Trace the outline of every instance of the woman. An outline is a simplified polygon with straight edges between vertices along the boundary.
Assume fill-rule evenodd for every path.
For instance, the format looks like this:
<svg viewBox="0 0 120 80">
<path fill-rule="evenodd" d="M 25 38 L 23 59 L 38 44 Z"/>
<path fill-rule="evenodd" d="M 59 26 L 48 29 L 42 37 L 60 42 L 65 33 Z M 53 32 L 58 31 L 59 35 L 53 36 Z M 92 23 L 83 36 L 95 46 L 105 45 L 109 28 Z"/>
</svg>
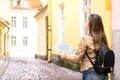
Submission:
<svg viewBox="0 0 120 80">
<path fill-rule="evenodd" d="M 107 78 L 107 74 L 97 74 L 94 70 L 92 65 L 88 58 L 85 54 L 85 52 L 86 50 L 88 54 L 94 63 L 95 59 L 95 55 L 96 57 L 95 51 L 96 51 L 100 48 L 100 44 L 102 43 L 108 46 L 107 41 L 106 34 L 105 36 L 104 28 L 101 17 L 97 14 L 91 14 L 88 18 L 88 20 L 86 22 L 86 28 L 89 32 L 89 34 L 82 37 L 79 44 L 77 52 L 76 51 L 75 55 L 60 54 L 60 56 L 62 59 L 70 61 L 75 63 L 80 62 L 81 66 L 80 72 L 84 73 L 83 74 L 82 80 L 107 80 L 108 76 Z"/>
</svg>

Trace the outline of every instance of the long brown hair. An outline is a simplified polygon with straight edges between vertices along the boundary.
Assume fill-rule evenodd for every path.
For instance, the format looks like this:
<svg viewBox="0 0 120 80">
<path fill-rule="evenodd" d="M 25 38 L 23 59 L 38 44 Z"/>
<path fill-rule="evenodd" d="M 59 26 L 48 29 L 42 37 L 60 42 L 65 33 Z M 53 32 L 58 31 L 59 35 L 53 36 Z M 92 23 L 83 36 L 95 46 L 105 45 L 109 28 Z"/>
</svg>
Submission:
<svg viewBox="0 0 120 80">
<path fill-rule="evenodd" d="M 97 14 L 92 14 L 88 17 L 89 23 L 90 28 L 89 33 L 93 38 L 94 45 L 96 50 L 98 50 L 100 47 L 101 43 L 102 43 L 108 46 L 106 35 L 105 36 L 104 28 L 101 17 Z"/>
</svg>

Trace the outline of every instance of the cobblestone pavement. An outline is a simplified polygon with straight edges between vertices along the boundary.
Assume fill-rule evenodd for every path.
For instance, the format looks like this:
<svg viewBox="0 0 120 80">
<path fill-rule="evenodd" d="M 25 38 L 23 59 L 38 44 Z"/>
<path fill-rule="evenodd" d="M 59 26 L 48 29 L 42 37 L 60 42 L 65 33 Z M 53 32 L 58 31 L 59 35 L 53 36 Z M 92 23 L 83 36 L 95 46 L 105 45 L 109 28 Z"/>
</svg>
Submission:
<svg viewBox="0 0 120 80">
<path fill-rule="evenodd" d="M 17 58 L 5 58 L 1 57 L 0 60 L 0 80 L 81 80 L 80 77 L 81 79 L 81 74 L 78 72 L 72 71 L 72 70 L 61 67 L 53 63 L 49 63 L 46 61 L 45 61 L 38 59 L 33 59 Z"/>
</svg>

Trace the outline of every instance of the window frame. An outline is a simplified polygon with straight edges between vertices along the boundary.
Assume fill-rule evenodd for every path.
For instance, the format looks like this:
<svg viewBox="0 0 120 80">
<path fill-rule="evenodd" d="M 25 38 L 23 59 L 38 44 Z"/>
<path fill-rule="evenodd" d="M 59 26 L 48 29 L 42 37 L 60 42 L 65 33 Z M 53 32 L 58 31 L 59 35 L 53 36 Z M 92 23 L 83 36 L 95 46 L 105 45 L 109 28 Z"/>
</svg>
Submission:
<svg viewBox="0 0 120 80">
<path fill-rule="evenodd" d="M 29 19 L 27 17 L 23 17 L 23 28 L 27 28 L 28 27 L 27 23 L 29 22 L 27 20 Z"/>
<path fill-rule="evenodd" d="M 64 44 L 66 40 L 65 39 L 65 35 L 66 37 L 65 32 L 65 22 L 64 9 L 64 3 L 63 3 L 59 5 L 59 34 L 60 38 L 59 36 L 59 42 L 60 44 Z"/>
<path fill-rule="evenodd" d="M 81 18 L 80 25 L 80 37 L 82 37 L 82 36 L 87 34 L 88 33 L 86 29 L 85 28 L 85 24 L 88 17 L 91 13 L 91 0 L 81 0 L 80 5 L 80 20 Z"/>
<path fill-rule="evenodd" d="M 28 37 L 27 36 L 23 36 L 23 46 L 28 46 Z"/>
<path fill-rule="evenodd" d="M 11 44 L 12 46 L 16 46 L 17 44 L 17 37 L 12 35 L 11 38 Z"/>
<path fill-rule="evenodd" d="M 16 28 L 16 16 L 12 16 L 11 19 L 11 26 L 12 28 Z"/>
<path fill-rule="evenodd" d="M 28 8 L 29 7 L 29 3 L 28 0 L 21 0 L 20 3 L 20 7 L 23 8 Z"/>
</svg>

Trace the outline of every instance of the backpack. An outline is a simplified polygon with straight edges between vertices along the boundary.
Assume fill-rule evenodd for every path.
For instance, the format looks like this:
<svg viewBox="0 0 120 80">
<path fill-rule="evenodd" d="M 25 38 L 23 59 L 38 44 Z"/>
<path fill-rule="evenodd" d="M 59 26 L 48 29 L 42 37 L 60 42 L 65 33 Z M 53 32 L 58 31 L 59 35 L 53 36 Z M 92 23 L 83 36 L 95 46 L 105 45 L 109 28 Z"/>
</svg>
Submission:
<svg viewBox="0 0 120 80">
<path fill-rule="evenodd" d="M 89 59 L 91 63 L 92 64 L 95 71 L 100 74 L 108 73 L 113 72 L 114 68 L 115 59 L 115 55 L 113 51 L 114 50 L 112 50 L 105 45 L 103 44 L 101 44 L 101 46 L 99 50 L 97 51 L 96 52 L 96 58 L 95 62 L 92 61 L 88 55 L 87 52 L 85 53 Z"/>
</svg>

